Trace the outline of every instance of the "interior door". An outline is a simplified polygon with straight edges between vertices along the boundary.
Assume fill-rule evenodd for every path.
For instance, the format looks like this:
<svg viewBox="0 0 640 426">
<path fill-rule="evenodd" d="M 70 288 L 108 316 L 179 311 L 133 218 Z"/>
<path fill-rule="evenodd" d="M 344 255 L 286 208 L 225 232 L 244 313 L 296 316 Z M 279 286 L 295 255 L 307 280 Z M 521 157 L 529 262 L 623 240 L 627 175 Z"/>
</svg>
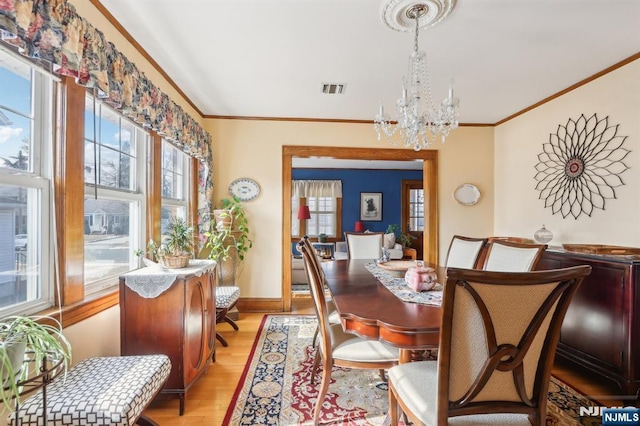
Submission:
<svg viewBox="0 0 640 426">
<path fill-rule="evenodd" d="M 403 232 L 409 235 L 411 239 L 411 248 L 416 249 L 417 259 L 424 259 L 423 243 L 424 239 L 425 215 L 425 200 L 423 186 L 423 181 L 419 180 L 402 180 L 402 221 L 401 225 Z"/>
</svg>

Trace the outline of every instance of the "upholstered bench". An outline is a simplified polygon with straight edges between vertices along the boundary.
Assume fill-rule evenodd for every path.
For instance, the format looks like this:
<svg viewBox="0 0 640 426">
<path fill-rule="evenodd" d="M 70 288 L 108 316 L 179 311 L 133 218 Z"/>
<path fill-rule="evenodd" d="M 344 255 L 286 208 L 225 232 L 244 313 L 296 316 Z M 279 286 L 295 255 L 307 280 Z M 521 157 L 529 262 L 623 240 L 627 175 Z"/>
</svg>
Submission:
<svg viewBox="0 0 640 426">
<path fill-rule="evenodd" d="M 143 355 L 141 356 L 99 357 L 83 360 L 68 371 L 66 378 L 61 373 L 46 389 L 47 426 L 86 425 L 107 425 L 112 426 L 137 425 L 158 425 L 154 421 L 142 415 L 143 411 L 150 403 L 162 388 L 170 373 L 171 363 L 167 355 Z M 8 425 L 34 426 L 43 424 L 43 407 L 42 392 L 38 392 L 20 404 L 17 412 L 12 413 L 8 419 Z"/>
<path fill-rule="evenodd" d="M 235 306 L 239 299 L 240 295 L 240 288 L 236 286 L 217 286 L 215 290 L 216 314 L 216 323 L 226 322 L 232 326 L 234 330 L 238 330 L 237 324 L 227 315 L 229 310 Z M 224 338 L 216 331 L 216 337 L 224 347 L 228 346 L 228 344 Z"/>
</svg>

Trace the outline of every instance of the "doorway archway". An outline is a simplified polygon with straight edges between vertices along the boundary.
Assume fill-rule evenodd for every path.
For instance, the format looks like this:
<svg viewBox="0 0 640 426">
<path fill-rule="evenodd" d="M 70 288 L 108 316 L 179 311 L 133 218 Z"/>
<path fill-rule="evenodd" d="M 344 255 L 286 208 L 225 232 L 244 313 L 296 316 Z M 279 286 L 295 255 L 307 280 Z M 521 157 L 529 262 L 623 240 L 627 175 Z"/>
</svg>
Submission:
<svg viewBox="0 0 640 426">
<path fill-rule="evenodd" d="M 282 286 L 283 304 L 283 311 L 287 312 L 291 311 L 292 296 L 291 289 L 291 246 L 292 242 L 291 227 L 292 163 L 294 157 L 308 158 L 313 157 L 329 157 L 339 159 L 362 160 L 378 160 L 409 161 L 418 159 L 423 161 L 423 185 L 425 197 L 425 217 L 427 211 L 429 216 L 425 218 L 425 228 L 423 245 L 427 263 L 438 264 L 438 207 L 437 203 L 438 150 L 430 150 L 417 151 L 402 149 L 381 149 L 311 146 L 282 146 L 283 205 L 282 252 L 283 282 Z"/>
</svg>

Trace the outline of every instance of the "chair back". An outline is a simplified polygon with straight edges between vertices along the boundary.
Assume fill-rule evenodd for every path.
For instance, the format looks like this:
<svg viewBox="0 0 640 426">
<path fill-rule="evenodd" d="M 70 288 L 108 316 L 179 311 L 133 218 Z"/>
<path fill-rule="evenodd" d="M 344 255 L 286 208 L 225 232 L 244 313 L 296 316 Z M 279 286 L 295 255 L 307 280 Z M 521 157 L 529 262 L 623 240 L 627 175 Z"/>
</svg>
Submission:
<svg viewBox="0 0 640 426">
<path fill-rule="evenodd" d="M 490 271 L 513 272 L 527 272 L 535 269 L 548 245 L 521 243 L 499 240 L 495 240 L 490 243 L 484 267 L 485 270 Z"/>
<path fill-rule="evenodd" d="M 313 265 L 316 269 L 320 275 L 323 284 L 325 279 L 324 272 L 321 267 L 320 261 L 316 252 L 316 251 L 307 235 L 304 235 L 301 240 L 300 243 L 304 244 L 308 251 L 314 255 L 311 258 Z"/>
<path fill-rule="evenodd" d="M 592 267 L 584 265 L 565 269 L 519 273 L 449 268 L 443 299 L 443 312 L 438 361 L 438 424 L 447 424 L 446 418 L 459 415 L 498 413 L 527 413 L 533 425 L 543 424 L 546 414 L 546 406 L 549 378 L 563 319 L 572 297 L 585 276 L 590 273 Z"/>
<path fill-rule="evenodd" d="M 315 250 L 306 237 L 304 237 L 297 243 L 297 249 L 303 256 L 305 272 L 306 272 L 312 298 L 318 321 L 318 327 L 320 331 L 320 349 L 324 356 L 330 360 L 332 356 L 331 344 L 332 340 L 329 334 L 329 327 L 327 303 L 324 292 L 324 273 L 316 256 Z"/>
<path fill-rule="evenodd" d="M 480 255 L 487 242 L 487 238 L 473 238 L 456 235 L 454 235 L 450 244 L 447 255 L 446 268 L 451 267 L 469 269 L 474 269 L 479 267 L 478 263 L 480 259 Z"/>
<path fill-rule="evenodd" d="M 348 258 L 353 259 L 378 259 L 381 257 L 383 244 L 384 233 L 380 232 L 364 233 L 349 233 L 345 232 L 345 238 L 347 245 Z"/>
</svg>

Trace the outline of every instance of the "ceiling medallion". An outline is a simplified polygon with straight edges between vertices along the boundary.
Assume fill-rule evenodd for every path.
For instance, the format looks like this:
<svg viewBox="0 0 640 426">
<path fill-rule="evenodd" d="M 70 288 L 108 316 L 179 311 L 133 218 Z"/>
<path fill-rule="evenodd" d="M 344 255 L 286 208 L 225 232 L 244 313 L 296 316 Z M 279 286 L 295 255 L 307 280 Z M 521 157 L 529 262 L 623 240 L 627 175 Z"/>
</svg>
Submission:
<svg viewBox="0 0 640 426">
<path fill-rule="evenodd" d="M 595 113 L 589 119 L 583 114 L 576 120 L 569 118 L 566 125 L 559 124 L 556 133 L 549 134 L 549 142 L 543 144 L 543 152 L 538 155 L 538 162 L 535 167 L 537 172 L 534 178 L 537 182 L 535 189 L 540 192 L 538 198 L 545 201 L 544 208 L 552 208 L 552 214 L 560 213 L 564 219 L 570 215 L 577 219 L 583 213 L 590 217 L 595 209 L 605 209 L 605 199 L 616 199 L 615 188 L 625 185 L 620 175 L 629 168 L 623 161 L 630 151 L 622 146 L 628 136 L 618 135 L 618 125 L 609 125 L 609 117 L 599 119 Z"/>
<path fill-rule="evenodd" d="M 404 32 L 410 32 L 415 31 L 415 17 L 411 15 L 417 6 L 420 11 L 420 28 L 428 28 L 437 24 L 449 15 L 455 6 L 456 0 L 390 0 L 384 7 L 382 13 L 382 19 L 386 26 L 394 30 Z"/>
</svg>

